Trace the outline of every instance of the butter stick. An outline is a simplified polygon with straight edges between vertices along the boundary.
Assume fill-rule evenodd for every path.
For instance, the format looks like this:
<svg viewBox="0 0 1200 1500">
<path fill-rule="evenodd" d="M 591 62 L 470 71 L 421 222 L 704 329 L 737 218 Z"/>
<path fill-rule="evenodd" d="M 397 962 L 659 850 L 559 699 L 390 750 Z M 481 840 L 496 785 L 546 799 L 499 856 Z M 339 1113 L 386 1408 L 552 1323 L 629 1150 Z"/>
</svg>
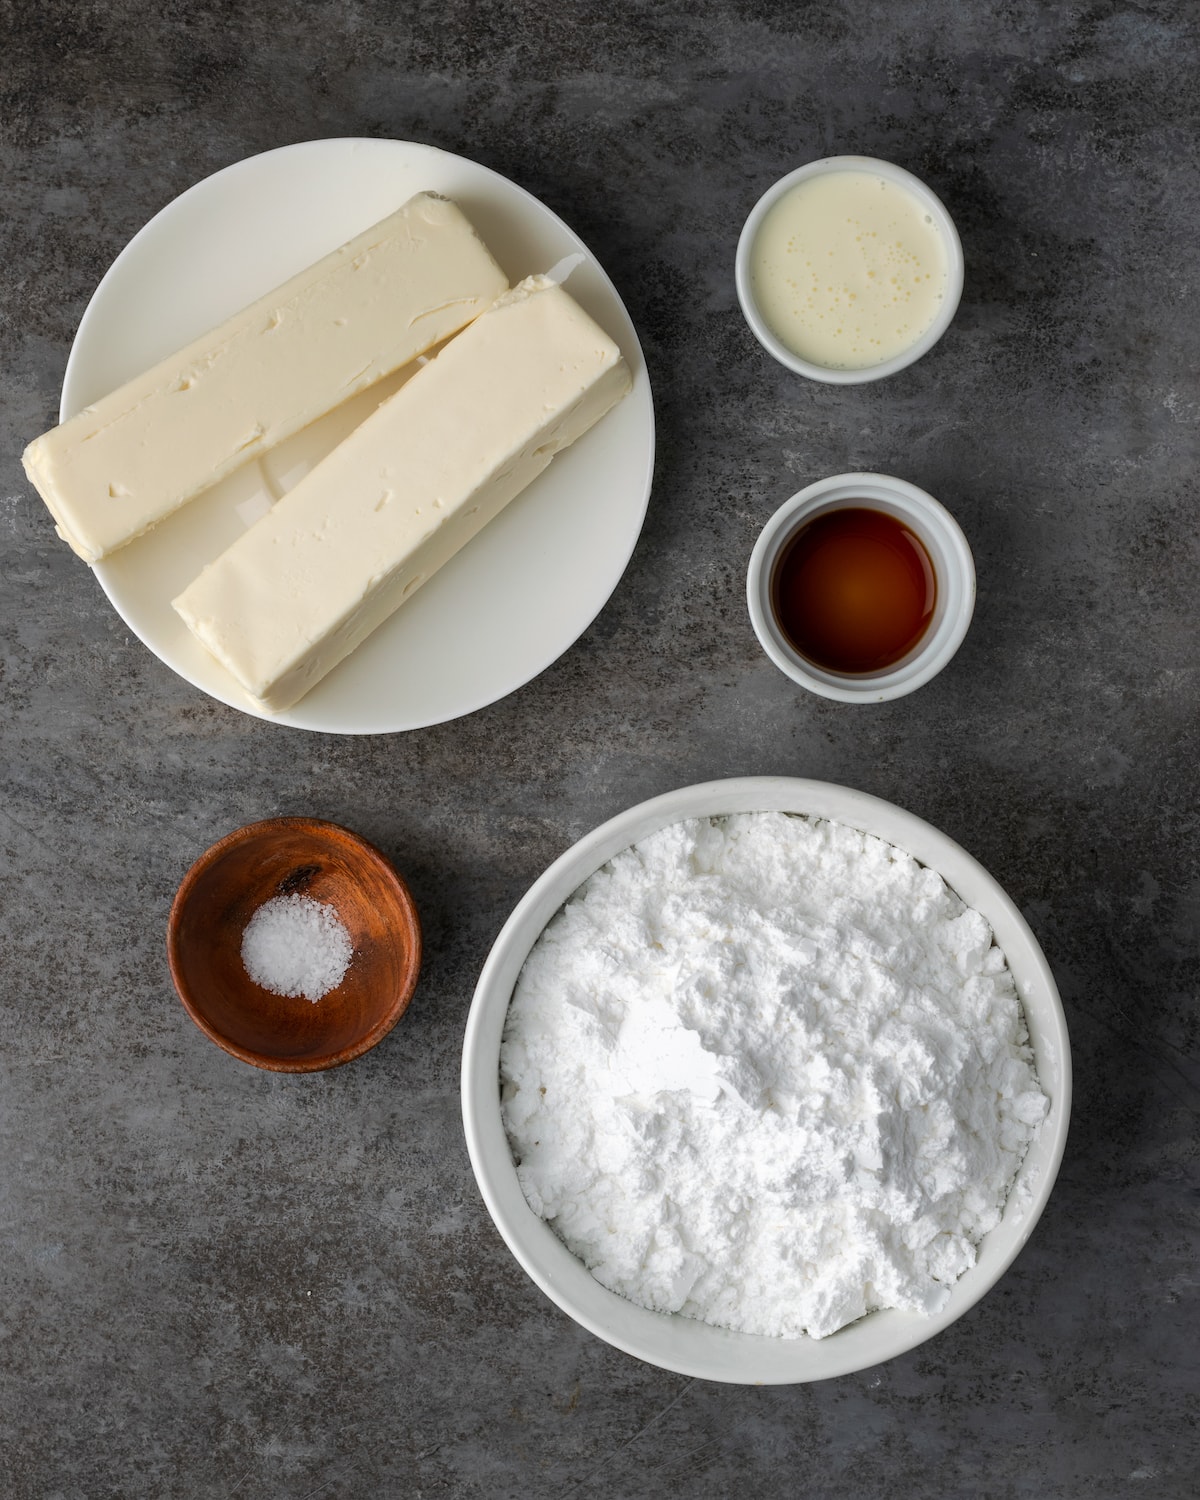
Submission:
<svg viewBox="0 0 1200 1500">
<path fill-rule="evenodd" d="M 30 444 L 23 455 L 26 472 L 53 515 L 60 534 L 85 561 L 93 564 L 128 543 L 223 477 L 465 326 L 507 288 L 507 280 L 457 205 L 432 193 L 420 193 L 394 213 L 195 341 Z"/>
<path fill-rule="evenodd" d="M 563 450 L 605 414 L 630 389 L 631 377 L 619 350 L 563 289 L 543 277 L 523 282 L 456 337 L 215 561 L 173 603 L 193 633 L 264 709 L 277 712 L 294 704 L 414 593 Z"/>
</svg>

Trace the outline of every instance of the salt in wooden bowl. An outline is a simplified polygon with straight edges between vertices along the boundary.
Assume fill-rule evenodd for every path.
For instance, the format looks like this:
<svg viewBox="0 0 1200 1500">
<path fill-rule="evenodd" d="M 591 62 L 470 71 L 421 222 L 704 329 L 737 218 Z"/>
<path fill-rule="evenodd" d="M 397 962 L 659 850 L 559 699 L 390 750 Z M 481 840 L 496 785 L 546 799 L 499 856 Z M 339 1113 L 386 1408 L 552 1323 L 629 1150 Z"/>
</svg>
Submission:
<svg viewBox="0 0 1200 1500">
<path fill-rule="evenodd" d="M 227 835 L 204 853 L 186 874 L 174 899 L 168 923 L 167 948 L 172 979 L 188 1015 L 209 1038 L 233 1056 L 258 1067 L 283 1072 L 309 1072 L 336 1067 L 362 1055 L 384 1038 L 408 1008 L 421 966 L 422 942 L 418 912 L 407 886 L 388 859 L 365 839 L 334 823 L 308 818 L 283 817 L 247 825 Z M 274 993 L 251 980 L 242 961 L 243 932 L 257 910 L 270 899 L 297 894 L 332 906 L 349 934 L 354 953 L 342 981 L 316 1001 Z"/>
</svg>

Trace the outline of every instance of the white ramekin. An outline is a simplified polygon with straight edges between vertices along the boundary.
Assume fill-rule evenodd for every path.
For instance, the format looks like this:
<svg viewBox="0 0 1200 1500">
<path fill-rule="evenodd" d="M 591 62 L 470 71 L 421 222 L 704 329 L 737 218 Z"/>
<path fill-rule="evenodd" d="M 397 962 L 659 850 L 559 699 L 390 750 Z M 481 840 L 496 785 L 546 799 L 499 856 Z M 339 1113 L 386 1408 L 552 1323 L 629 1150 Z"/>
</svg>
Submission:
<svg viewBox="0 0 1200 1500">
<path fill-rule="evenodd" d="M 848 473 L 818 481 L 789 498 L 766 523 L 752 552 L 747 575 L 747 602 L 754 631 L 771 661 L 798 684 L 825 697 L 847 702 L 880 702 L 904 696 L 929 681 L 946 666 L 963 641 L 972 618 L 976 592 L 975 568 L 970 548 L 955 518 L 929 494 L 906 481 L 876 473 Z M 772 601 L 772 579 L 779 555 L 799 527 L 816 516 L 839 508 L 864 506 L 896 516 L 919 537 L 927 549 L 937 580 L 937 600 L 931 624 L 919 644 L 897 664 L 877 674 L 844 674 L 824 669 L 800 655 L 785 637 L 775 617 Z"/>
<path fill-rule="evenodd" d="M 964 261 L 961 242 L 951 217 L 937 196 L 919 179 L 899 166 L 869 157 L 847 155 L 820 159 L 799 167 L 776 182 L 756 203 L 742 229 L 737 249 L 735 275 L 738 299 L 749 327 L 766 350 L 784 366 L 811 379 L 836 384 L 856 384 L 877 380 L 907 367 L 928 352 L 948 329 L 959 304 L 963 285 Z M 845 171 L 865 171 L 908 190 L 926 207 L 941 230 L 947 251 L 947 283 L 942 305 L 935 320 L 913 344 L 892 358 L 863 368 L 849 369 L 818 365 L 793 352 L 776 336 L 760 313 L 754 295 L 751 274 L 752 249 L 766 214 L 788 191 L 802 181 L 818 175 Z"/>
</svg>

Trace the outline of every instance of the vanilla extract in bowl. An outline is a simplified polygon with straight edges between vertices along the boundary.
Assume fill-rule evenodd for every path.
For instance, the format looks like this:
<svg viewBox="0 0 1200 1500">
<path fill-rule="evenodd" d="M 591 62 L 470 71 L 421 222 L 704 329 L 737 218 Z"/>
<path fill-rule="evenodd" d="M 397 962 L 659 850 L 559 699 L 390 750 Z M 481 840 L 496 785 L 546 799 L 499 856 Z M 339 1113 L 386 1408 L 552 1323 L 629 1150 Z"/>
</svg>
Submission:
<svg viewBox="0 0 1200 1500">
<path fill-rule="evenodd" d="M 781 549 L 771 580 L 771 604 L 778 626 L 795 651 L 824 670 L 850 675 L 880 672 L 900 662 L 920 645 L 933 621 L 938 595 L 937 577 L 928 550 L 919 536 L 897 515 L 852 501 L 807 519 Z"/>
</svg>

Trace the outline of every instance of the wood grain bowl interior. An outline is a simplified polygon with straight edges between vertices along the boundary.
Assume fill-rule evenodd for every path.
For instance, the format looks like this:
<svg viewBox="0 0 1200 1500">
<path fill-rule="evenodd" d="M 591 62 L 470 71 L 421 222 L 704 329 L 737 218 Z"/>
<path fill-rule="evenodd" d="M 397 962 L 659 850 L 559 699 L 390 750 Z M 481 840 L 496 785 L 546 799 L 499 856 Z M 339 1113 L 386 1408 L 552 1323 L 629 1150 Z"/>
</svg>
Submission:
<svg viewBox="0 0 1200 1500">
<path fill-rule="evenodd" d="M 174 984 L 189 1015 L 216 1044 L 247 1063 L 278 1071 L 314 1071 L 344 1064 L 377 1044 L 402 1016 L 411 999 L 421 964 L 421 932 L 416 908 L 406 885 L 386 857 L 361 837 L 333 823 L 305 818 L 279 818 L 242 827 L 215 844 L 192 867 L 178 889 L 168 924 L 168 956 Z M 243 931 L 256 910 L 273 897 L 296 893 L 333 906 L 352 939 L 353 957 L 342 983 L 318 1001 L 275 995 L 251 981 L 240 958 Z"/>
</svg>

